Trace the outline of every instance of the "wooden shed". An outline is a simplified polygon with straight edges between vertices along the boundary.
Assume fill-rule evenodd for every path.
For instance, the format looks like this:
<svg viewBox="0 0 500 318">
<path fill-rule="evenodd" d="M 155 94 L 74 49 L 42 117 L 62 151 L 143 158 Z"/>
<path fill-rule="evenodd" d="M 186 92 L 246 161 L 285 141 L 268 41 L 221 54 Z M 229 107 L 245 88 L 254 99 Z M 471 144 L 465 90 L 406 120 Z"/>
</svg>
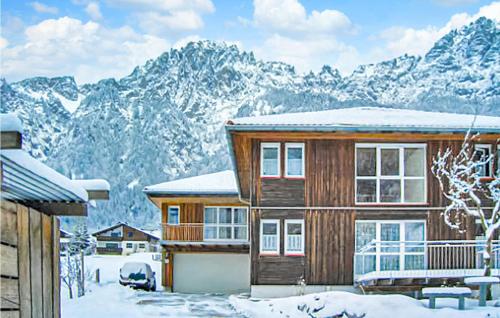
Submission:
<svg viewBox="0 0 500 318">
<path fill-rule="evenodd" d="M 1 114 L 0 119 L 1 135 L 0 170 L 1 200 L 0 207 L 0 266 L 1 282 L 0 287 L 1 301 L 0 305 L 1 317 L 60 317 L 60 280 L 59 241 L 60 233 L 58 216 L 87 216 L 87 201 L 107 198 L 109 194 L 109 184 L 103 180 L 71 180 L 35 159 L 22 149 L 22 128 L 19 119 L 12 115 Z"/>
</svg>

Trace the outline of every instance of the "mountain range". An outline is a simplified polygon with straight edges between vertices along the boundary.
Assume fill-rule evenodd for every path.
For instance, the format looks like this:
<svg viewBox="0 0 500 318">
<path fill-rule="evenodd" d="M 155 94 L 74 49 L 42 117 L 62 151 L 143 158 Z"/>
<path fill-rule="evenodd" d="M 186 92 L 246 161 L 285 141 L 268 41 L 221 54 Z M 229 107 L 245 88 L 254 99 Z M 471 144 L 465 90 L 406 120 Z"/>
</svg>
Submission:
<svg viewBox="0 0 500 318">
<path fill-rule="evenodd" d="M 499 24 L 486 18 L 480 18 L 474 22 L 450 33 L 439 39 L 425 56 L 404 56 L 374 64 L 362 65 L 344 77 L 334 67 L 326 65 L 318 72 L 299 74 L 290 64 L 256 59 L 253 53 L 239 50 L 236 46 L 218 42 L 206 41 L 192 42 L 179 49 L 173 49 L 135 68 L 131 74 L 120 79 L 104 79 L 96 83 L 78 85 L 71 76 L 51 78 L 37 77 L 10 83 L 2 78 L 0 112 L 16 112 L 23 122 L 26 134 L 25 145 L 32 155 L 72 178 L 104 178 L 110 181 L 112 187 L 110 200 L 90 209 L 89 226 L 95 228 L 123 221 L 139 226 L 154 227 L 159 225 L 159 212 L 141 191 L 144 186 L 178 178 L 231 168 L 223 126 L 226 119 L 236 117 L 287 112 L 311 111 L 356 106 L 377 106 L 453 112 L 500 115 L 500 49 Z M 67 218 L 64 222 L 65 228 L 73 221 Z"/>
</svg>

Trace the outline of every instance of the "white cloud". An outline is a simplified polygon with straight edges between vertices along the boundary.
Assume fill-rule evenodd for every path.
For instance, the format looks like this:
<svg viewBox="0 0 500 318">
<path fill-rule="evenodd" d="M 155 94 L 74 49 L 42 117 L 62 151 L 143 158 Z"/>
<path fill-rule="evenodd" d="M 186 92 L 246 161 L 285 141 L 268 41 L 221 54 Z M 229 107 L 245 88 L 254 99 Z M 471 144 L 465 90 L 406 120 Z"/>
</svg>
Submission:
<svg viewBox="0 0 500 318">
<path fill-rule="evenodd" d="M 454 14 L 447 23 L 443 27 L 429 26 L 420 29 L 400 27 L 393 27 L 382 31 L 378 39 L 386 41 L 384 47 L 379 47 L 374 50 L 378 58 L 392 58 L 402 55 L 406 53 L 414 55 L 424 55 L 430 49 L 436 41 L 454 29 L 459 28 L 476 20 L 482 16 L 498 21 L 500 21 L 500 2 L 493 2 L 491 4 L 481 7 L 477 13 L 472 15 L 465 13 Z"/>
<path fill-rule="evenodd" d="M 210 14 L 216 10 L 211 0 L 106 0 L 109 5 L 121 7 L 130 7 L 134 9 L 136 18 L 141 28 L 147 32 L 157 34 L 183 32 L 201 29 L 204 25 L 203 19 L 203 15 Z"/>
<path fill-rule="evenodd" d="M 139 34 L 132 29 L 126 26 L 114 29 L 106 28 L 98 23 L 91 21 L 84 23 L 77 19 L 66 17 L 55 19 L 48 19 L 25 29 L 23 43 L 8 46 L 2 50 L 2 76 L 12 80 L 16 80 L 33 76 L 50 76 L 73 75 L 79 83 L 94 82 L 103 78 L 124 76 L 130 73 L 135 66 L 143 63 L 150 58 L 154 58 L 166 50 L 170 48 L 170 43 L 157 36 L 145 34 Z"/>
<path fill-rule="evenodd" d="M 8 40 L 0 36 L 0 49 L 3 49 L 7 47 L 9 43 Z"/>
<path fill-rule="evenodd" d="M 85 9 L 85 12 L 89 15 L 92 20 L 97 21 L 102 19 L 102 14 L 100 10 L 99 4 L 96 2 L 92 2 L 88 3 Z"/>
<path fill-rule="evenodd" d="M 348 17 L 342 12 L 335 10 L 330 10 L 318 11 L 314 10 L 308 15 L 303 5 L 297 0 L 254 0 L 254 20 L 257 26 L 271 31 L 280 32 L 305 32 L 309 33 L 324 32 L 336 32 L 353 28 L 352 24 Z"/>
<path fill-rule="evenodd" d="M 31 2 L 30 5 L 36 12 L 40 13 L 57 14 L 59 10 L 58 9 L 57 7 L 54 7 L 46 5 L 37 1 L 33 2 Z"/>
</svg>

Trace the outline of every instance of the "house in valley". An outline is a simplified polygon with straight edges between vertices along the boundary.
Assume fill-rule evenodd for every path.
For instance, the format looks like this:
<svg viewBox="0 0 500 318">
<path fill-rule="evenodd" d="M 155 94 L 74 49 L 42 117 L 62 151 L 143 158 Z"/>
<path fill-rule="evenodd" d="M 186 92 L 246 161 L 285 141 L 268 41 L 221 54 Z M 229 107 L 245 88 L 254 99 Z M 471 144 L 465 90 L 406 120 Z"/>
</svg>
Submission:
<svg viewBox="0 0 500 318">
<path fill-rule="evenodd" d="M 71 239 L 73 236 L 73 234 L 62 229 L 60 229 L 60 251 L 61 255 L 66 255 L 69 249 Z"/>
<path fill-rule="evenodd" d="M 436 153 L 449 147 L 459 149 L 473 121 L 473 131 L 481 134 L 474 140 L 477 154 L 495 154 L 498 158 L 482 171 L 486 183 L 498 168 L 500 125 L 500 117 L 455 114 L 369 107 L 307 112 L 232 119 L 227 122 L 225 128 L 234 170 L 173 181 L 144 188 L 150 200 L 161 210 L 163 231 L 161 243 L 164 255 L 163 284 L 175 291 L 198 292 L 212 291 L 229 292 L 246 288 L 256 297 L 280 296 L 329 290 L 374 291 L 419 291 L 422 287 L 462 283 L 465 276 L 482 275 L 481 258 L 485 243 L 480 229 L 472 218 L 464 218 L 459 230 L 450 229 L 441 214 L 447 203 L 430 168 Z M 499 241 L 495 241 L 495 275 L 499 275 L 500 255 Z"/>
<path fill-rule="evenodd" d="M 134 227 L 122 222 L 120 222 L 112 226 L 102 229 L 92 234 L 96 240 L 96 250 L 97 254 L 120 255 L 128 255 L 133 253 L 146 252 L 158 252 L 158 248 L 159 238 L 153 235 L 149 231 L 145 231 Z"/>
<path fill-rule="evenodd" d="M 485 245 L 473 219 L 465 217 L 459 230 L 451 230 L 441 214 L 447 204 L 431 171 L 433 159 L 438 152 L 447 148 L 460 149 L 465 135 L 474 121 L 473 131 L 481 134 L 474 140 L 476 152 L 499 155 L 500 117 L 480 116 L 368 107 L 307 112 L 233 119 L 227 122 L 226 130 L 241 200 L 250 204 L 250 233 L 251 291 L 253 296 L 283 295 L 296 293 L 298 282 L 304 282 L 307 291 L 361 288 L 365 290 L 420 290 L 422 286 L 463 283 L 463 276 L 482 275 L 480 258 Z M 482 172 L 488 178 L 499 168 L 496 160 Z M 499 244 L 495 241 L 495 259 L 499 259 Z M 498 260 L 493 275 L 499 275 Z"/>
<path fill-rule="evenodd" d="M 250 290 L 250 261 L 249 248 L 248 205 L 239 199 L 238 190 L 233 171 L 228 170 L 215 173 L 167 182 L 146 187 L 144 191 L 152 202 L 161 210 L 162 230 L 161 244 L 163 252 L 162 284 L 174 292 L 217 292 L 234 293 Z"/>
<path fill-rule="evenodd" d="M 0 114 L 1 140 L 0 167 L 1 202 L 0 207 L 0 261 L 1 282 L 0 287 L 1 301 L 0 305 L 2 317 L 60 317 L 60 227 L 59 216 L 86 216 L 88 201 L 106 198 L 109 194 L 109 184 L 104 180 L 71 180 L 32 157 L 22 149 L 23 133 L 21 122 L 16 116 L 9 114 Z"/>
</svg>

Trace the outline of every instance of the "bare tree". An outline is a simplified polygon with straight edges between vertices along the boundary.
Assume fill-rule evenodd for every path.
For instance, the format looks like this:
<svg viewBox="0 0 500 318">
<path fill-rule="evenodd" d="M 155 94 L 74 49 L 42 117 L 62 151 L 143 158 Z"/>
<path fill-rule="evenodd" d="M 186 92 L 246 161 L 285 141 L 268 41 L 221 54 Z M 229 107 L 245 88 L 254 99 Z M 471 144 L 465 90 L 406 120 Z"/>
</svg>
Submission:
<svg viewBox="0 0 500 318">
<path fill-rule="evenodd" d="M 479 135 L 471 136 L 470 130 L 466 135 L 459 152 L 454 154 L 451 148 L 439 152 L 433 160 L 432 172 L 438 180 L 442 192 L 449 202 L 444 211 L 444 218 L 447 225 L 456 229 L 460 229 L 460 216 L 464 214 L 477 220 L 484 232 L 486 243 L 486 248 L 483 253 L 484 267 L 484 276 L 490 276 L 492 264 L 491 260 L 492 252 L 492 243 L 495 231 L 500 228 L 500 169 L 490 180 L 485 180 L 483 171 L 493 163 L 494 154 L 478 154 L 475 150 L 472 141 Z"/>
<path fill-rule="evenodd" d="M 74 260 L 77 266 L 75 267 L 76 275 L 76 280 L 78 295 L 80 297 L 85 295 L 85 278 L 86 280 L 84 261 L 84 257 L 86 253 L 91 247 L 91 243 L 90 236 L 88 233 L 86 223 L 81 223 L 83 224 L 78 225 L 75 230 L 70 242 L 69 253 L 76 256 Z"/>
<path fill-rule="evenodd" d="M 66 257 L 61 260 L 61 281 L 65 284 L 68 289 L 69 294 L 69 298 L 72 299 L 73 297 L 73 287 L 77 279 L 77 268 L 79 265 L 77 260 L 75 260 L 74 256 L 70 255 L 68 250 Z"/>
</svg>

